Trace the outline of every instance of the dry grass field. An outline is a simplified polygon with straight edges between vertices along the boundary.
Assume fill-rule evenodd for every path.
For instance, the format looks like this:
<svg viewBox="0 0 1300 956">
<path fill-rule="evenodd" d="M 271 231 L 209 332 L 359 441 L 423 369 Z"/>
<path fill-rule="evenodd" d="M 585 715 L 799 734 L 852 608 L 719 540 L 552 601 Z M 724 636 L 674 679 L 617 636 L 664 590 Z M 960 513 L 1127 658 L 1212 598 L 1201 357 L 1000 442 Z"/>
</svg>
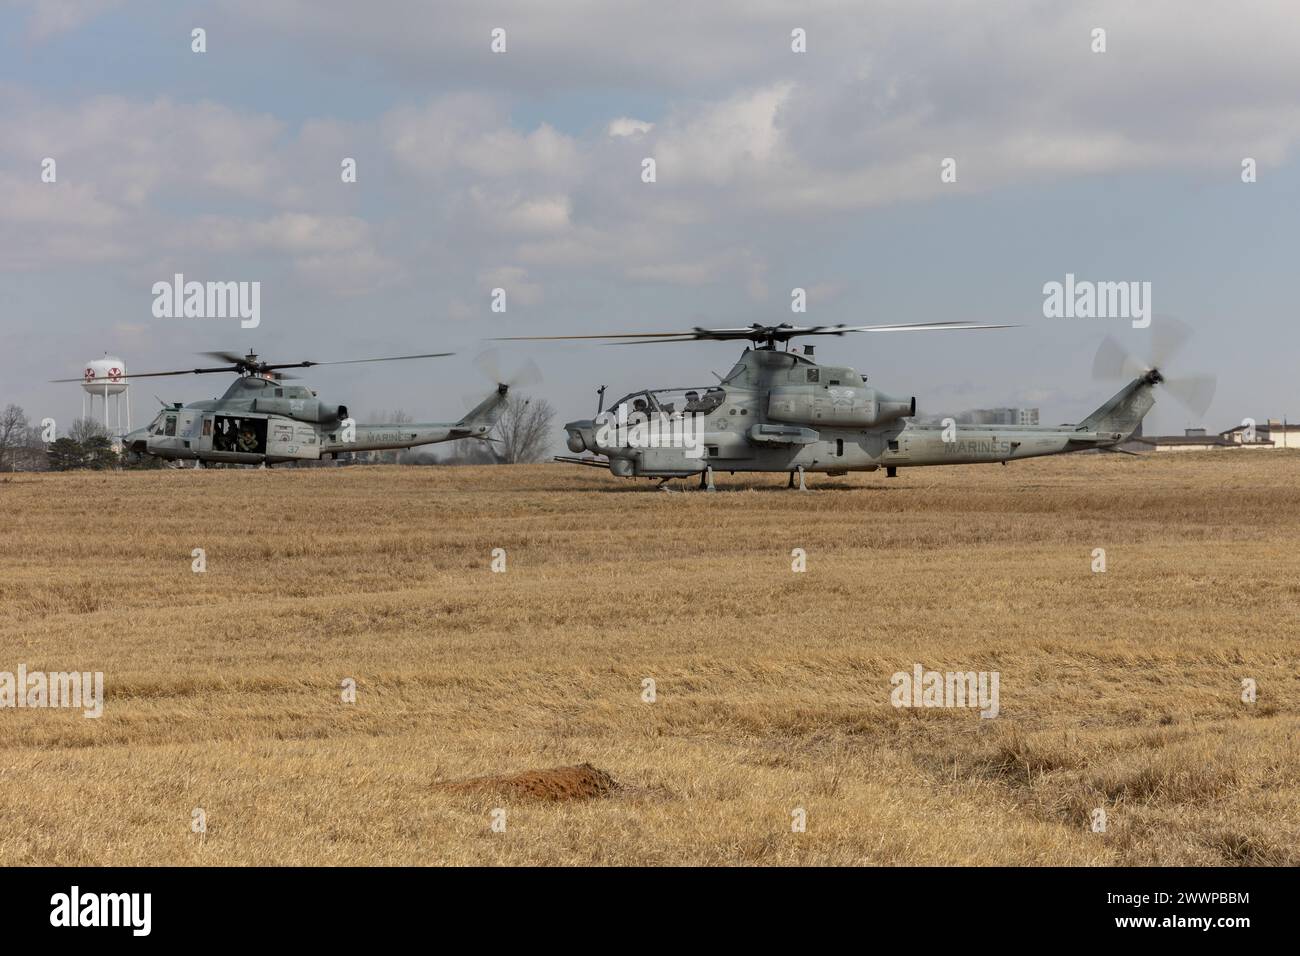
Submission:
<svg viewBox="0 0 1300 956">
<path fill-rule="evenodd" d="M 720 477 L 719 493 L 666 494 L 595 471 L 562 466 L 175 472 L 0 476 L 0 670 L 104 671 L 106 712 L 98 721 L 69 710 L 0 709 L 0 864 L 1300 864 L 1300 457 L 1282 451 L 1152 456 L 1077 456 L 994 466 L 810 479 L 810 493 L 785 492 L 783 478 Z M 1000 673 L 1000 714 L 890 706 L 890 676 L 913 667 Z M 1106 549 L 1107 573 L 1091 573 L 1093 548 Z M 1257 681 L 1258 701 L 1242 703 L 1242 678 Z M 206 549 L 207 572 L 192 573 L 192 548 Z M 506 549 L 506 573 L 489 570 L 494 548 Z M 807 551 L 807 572 L 792 573 L 793 548 Z M 194 808 L 204 809 L 207 833 L 191 832 Z M 356 703 L 340 700 L 345 678 L 356 680 Z M 1104 834 L 1089 829 L 1097 807 L 1108 814 Z M 794 809 L 806 810 L 806 832 L 791 832 Z M 505 809 L 505 833 L 490 828 L 494 808 Z M 644 679 L 655 681 L 656 701 L 642 702 Z M 589 762 L 594 770 L 542 773 Z"/>
</svg>

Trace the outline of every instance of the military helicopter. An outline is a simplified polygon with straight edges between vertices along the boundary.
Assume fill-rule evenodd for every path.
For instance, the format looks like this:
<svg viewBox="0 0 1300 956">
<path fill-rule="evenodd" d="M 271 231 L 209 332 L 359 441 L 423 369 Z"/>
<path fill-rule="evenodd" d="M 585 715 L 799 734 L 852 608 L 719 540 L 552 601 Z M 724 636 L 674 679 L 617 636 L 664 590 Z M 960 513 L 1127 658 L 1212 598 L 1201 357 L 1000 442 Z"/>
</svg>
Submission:
<svg viewBox="0 0 1300 956">
<path fill-rule="evenodd" d="M 244 357 L 232 352 L 201 353 L 229 364 L 150 373 L 129 373 L 128 379 L 195 374 L 235 373 L 239 376 L 219 399 L 165 405 L 150 424 L 122 437 L 124 450 L 176 461 L 193 461 L 196 468 L 206 463 L 272 464 L 339 457 L 341 453 L 405 448 L 466 438 L 486 440 L 505 407 L 510 384 L 499 383 L 491 394 L 455 423 L 355 424 L 344 405 L 329 404 L 308 386 L 286 384 L 284 369 L 449 357 L 452 353 L 432 353 L 328 362 L 303 361 L 284 363 L 266 363 L 250 350 Z M 57 383 L 83 380 L 60 379 Z"/>
<path fill-rule="evenodd" d="M 1199 376 L 1170 382 L 1157 367 L 1136 364 L 1111 338 L 1104 341 L 1093 370 L 1098 377 L 1134 376 L 1121 390 L 1079 424 L 1056 427 L 988 425 L 928 425 L 915 422 L 916 398 L 892 396 L 876 390 L 852 367 L 817 364 L 812 344 L 791 352 L 789 342 L 796 338 L 848 334 L 1001 329 L 1013 326 L 959 322 L 917 324 L 797 327 L 788 324 L 607 335 L 512 337 L 508 340 L 564 339 L 608 339 L 613 345 L 706 341 L 746 341 L 750 343 L 730 372 L 713 387 L 648 389 L 629 394 L 603 411 L 603 386 L 595 418 L 566 423 L 568 449 L 585 457 L 558 456 L 557 461 L 608 468 L 615 476 L 660 479 L 660 483 L 700 474 L 700 488 L 712 489 L 714 471 L 790 473 L 789 486 L 805 489 L 804 472 L 819 472 L 834 476 L 883 468 L 891 479 L 904 467 L 999 462 L 1092 449 L 1110 450 L 1131 436 L 1154 403 L 1153 387 L 1163 384 L 1188 405 L 1203 413 L 1213 394 L 1214 380 Z M 1162 350 L 1170 354 L 1185 338 L 1185 326 L 1167 319 Z"/>
</svg>

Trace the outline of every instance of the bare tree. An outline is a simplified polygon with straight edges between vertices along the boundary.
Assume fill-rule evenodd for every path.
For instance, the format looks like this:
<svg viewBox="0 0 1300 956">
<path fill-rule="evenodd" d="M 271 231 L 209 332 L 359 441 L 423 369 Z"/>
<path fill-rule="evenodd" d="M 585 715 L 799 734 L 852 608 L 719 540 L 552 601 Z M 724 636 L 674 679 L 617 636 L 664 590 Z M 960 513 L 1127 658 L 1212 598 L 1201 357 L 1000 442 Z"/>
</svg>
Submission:
<svg viewBox="0 0 1300 956">
<path fill-rule="evenodd" d="M 69 444 L 61 446 L 59 441 L 51 446 L 51 467 L 61 471 L 71 467 L 102 469 L 118 465 L 118 456 L 112 446 L 112 435 L 108 428 L 98 420 L 88 417 L 75 420 L 66 436 Z M 74 449 L 80 452 L 80 461 L 73 464 Z M 60 446 L 55 454 L 56 446 Z"/>
<path fill-rule="evenodd" d="M 27 431 L 23 446 L 16 455 L 14 465 L 15 470 L 32 471 L 43 471 L 48 470 L 48 459 L 46 453 L 47 443 L 44 438 L 45 430 L 40 423 L 31 425 Z"/>
<path fill-rule="evenodd" d="M 27 415 L 21 407 L 15 404 L 8 404 L 0 414 L 0 471 L 15 471 L 26 457 L 25 453 L 30 427 Z"/>
<path fill-rule="evenodd" d="M 100 438 L 111 439 L 111 434 L 107 427 L 98 420 L 90 417 L 75 419 L 66 435 L 74 441 L 83 444 Z"/>
<path fill-rule="evenodd" d="M 547 457 L 553 439 L 552 428 L 556 410 L 544 399 L 530 399 L 522 394 L 508 397 L 505 409 L 498 424 L 500 461 L 510 464 L 541 461 Z"/>
</svg>

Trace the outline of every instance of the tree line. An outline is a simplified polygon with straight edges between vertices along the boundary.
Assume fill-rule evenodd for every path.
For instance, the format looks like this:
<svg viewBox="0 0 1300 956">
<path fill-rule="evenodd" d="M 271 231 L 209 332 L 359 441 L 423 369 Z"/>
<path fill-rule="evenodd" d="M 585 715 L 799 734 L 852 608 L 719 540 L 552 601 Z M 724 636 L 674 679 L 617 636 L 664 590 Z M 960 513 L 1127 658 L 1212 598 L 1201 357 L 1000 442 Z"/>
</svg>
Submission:
<svg viewBox="0 0 1300 956">
<path fill-rule="evenodd" d="M 91 418 L 76 419 L 64 435 L 46 441 L 46 430 L 40 422 L 34 424 L 21 406 L 10 403 L 0 413 L 0 472 L 31 471 L 64 471 L 80 469 L 102 470 L 119 467 L 157 467 L 146 461 L 127 461 L 114 449 L 112 435 L 102 423 Z"/>
</svg>

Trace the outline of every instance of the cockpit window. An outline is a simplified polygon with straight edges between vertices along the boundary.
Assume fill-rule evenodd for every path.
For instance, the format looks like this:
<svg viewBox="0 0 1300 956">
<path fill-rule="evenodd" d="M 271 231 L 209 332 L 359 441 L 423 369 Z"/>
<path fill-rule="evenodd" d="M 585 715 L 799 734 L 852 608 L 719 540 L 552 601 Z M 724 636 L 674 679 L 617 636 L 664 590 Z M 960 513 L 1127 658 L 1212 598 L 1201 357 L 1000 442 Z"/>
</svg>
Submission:
<svg viewBox="0 0 1300 956">
<path fill-rule="evenodd" d="M 626 405 L 629 412 L 633 409 L 633 403 L 636 398 L 644 402 L 644 393 L 632 393 L 627 395 L 615 402 L 611 403 L 610 408 L 614 412 L 621 406 Z"/>
<path fill-rule="evenodd" d="M 697 414 L 709 414 L 723 404 L 726 399 L 726 393 L 722 388 L 714 387 L 708 389 L 703 396 L 687 408 L 687 411 Z"/>
<path fill-rule="evenodd" d="M 174 415 L 168 415 L 165 420 L 164 433 L 165 436 L 175 436 L 176 432 L 176 427 L 177 417 Z"/>
<path fill-rule="evenodd" d="M 616 414 L 620 406 L 625 406 L 629 416 L 640 411 L 650 416 L 657 413 L 675 417 L 684 414 L 707 414 L 716 409 L 726 401 L 726 391 L 717 386 L 709 388 L 665 389 L 632 393 L 613 403 L 609 408 L 610 414 Z"/>
</svg>

